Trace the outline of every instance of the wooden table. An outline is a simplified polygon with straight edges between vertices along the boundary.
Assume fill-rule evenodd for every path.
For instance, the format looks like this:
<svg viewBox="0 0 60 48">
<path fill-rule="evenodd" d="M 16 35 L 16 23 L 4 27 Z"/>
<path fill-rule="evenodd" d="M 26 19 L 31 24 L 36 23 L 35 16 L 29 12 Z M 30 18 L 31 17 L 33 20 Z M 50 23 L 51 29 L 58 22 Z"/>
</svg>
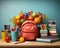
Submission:
<svg viewBox="0 0 60 48">
<path fill-rule="evenodd" d="M 60 48 L 60 41 L 55 42 L 53 43 L 46 43 L 42 42 L 30 41 L 24 41 L 26 42 L 16 44 L 12 42 L 9 43 L 3 42 L 0 40 L 0 48 L 13 48 L 11 47 L 18 48 L 58 48 L 59 47 Z"/>
</svg>

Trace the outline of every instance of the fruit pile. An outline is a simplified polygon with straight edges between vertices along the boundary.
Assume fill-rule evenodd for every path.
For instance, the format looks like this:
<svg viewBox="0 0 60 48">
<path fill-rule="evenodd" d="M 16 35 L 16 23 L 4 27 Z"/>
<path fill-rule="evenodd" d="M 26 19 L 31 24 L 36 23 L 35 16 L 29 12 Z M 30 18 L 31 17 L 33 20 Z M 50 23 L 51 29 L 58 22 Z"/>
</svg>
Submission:
<svg viewBox="0 0 60 48">
<path fill-rule="evenodd" d="M 41 23 L 47 19 L 47 16 L 46 15 L 39 12 L 38 13 L 36 12 L 30 11 L 26 13 L 21 12 L 17 15 L 15 16 L 11 19 L 10 20 L 14 25 L 14 27 L 18 26 L 20 28 L 22 23 L 27 20 L 31 20 L 35 22 L 36 24 L 40 24 Z"/>
</svg>

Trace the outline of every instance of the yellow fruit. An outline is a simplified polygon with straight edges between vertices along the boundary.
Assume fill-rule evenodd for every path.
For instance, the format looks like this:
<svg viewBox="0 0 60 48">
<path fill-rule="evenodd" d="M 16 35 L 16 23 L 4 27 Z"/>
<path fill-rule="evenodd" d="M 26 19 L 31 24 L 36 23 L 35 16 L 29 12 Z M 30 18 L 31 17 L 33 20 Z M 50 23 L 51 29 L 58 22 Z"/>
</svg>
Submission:
<svg viewBox="0 0 60 48">
<path fill-rule="evenodd" d="M 20 42 L 24 42 L 24 40 L 25 42 L 24 37 L 20 37 Z"/>
<path fill-rule="evenodd" d="M 14 17 L 16 17 L 16 19 L 20 19 L 20 16 L 18 15 Z"/>
</svg>

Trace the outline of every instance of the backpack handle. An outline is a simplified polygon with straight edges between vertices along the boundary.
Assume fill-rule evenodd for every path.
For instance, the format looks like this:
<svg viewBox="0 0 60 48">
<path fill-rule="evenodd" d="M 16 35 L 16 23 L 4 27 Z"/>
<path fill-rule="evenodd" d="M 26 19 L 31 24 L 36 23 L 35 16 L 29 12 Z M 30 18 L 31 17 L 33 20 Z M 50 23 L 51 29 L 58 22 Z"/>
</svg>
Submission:
<svg viewBox="0 0 60 48">
<path fill-rule="evenodd" d="M 26 24 L 31 23 L 34 25 L 35 25 L 37 24 L 33 21 L 27 20 L 29 21 L 25 21 L 22 25 L 21 27 L 22 27 Z"/>
</svg>

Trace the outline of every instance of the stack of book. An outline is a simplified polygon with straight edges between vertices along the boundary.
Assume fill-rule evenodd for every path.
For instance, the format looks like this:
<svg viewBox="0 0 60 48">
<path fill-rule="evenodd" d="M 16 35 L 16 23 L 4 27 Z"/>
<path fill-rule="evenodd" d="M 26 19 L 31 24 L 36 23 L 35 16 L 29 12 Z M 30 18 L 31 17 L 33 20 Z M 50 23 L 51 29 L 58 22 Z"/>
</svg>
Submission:
<svg viewBox="0 0 60 48">
<path fill-rule="evenodd" d="M 48 36 L 47 25 L 48 24 L 43 24 L 42 23 L 40 32 L 41 38 L 47 37 L 45 36 Z"/>
<path fill-rule="evenodd" d="M 45 42 L 50 43 L 55 42 L 60 40 L 59 38 L 53 38 L 49 36 L 48 37 L 42 38 L 36 38 L 36 41 L 39 42 Z"/>
<path fill-rule="evenodd" d="M 56 29 L 56 21 L 50 21 L 48 22 L 49 30 L 50 36 L 55 37 L 55 39 L 58 35 Z"/>
<path fill-rule="evenodd" d="M 51 43 L 51 42 L 54 42 L 60 40 L 60 38 L 57 37 L 58 35 L 56 31 L 56 21 L 49 21 L 49 23 L 48 23 L 48 28 L 47 28 L 47 24 L 43 24 L 41 25 L 41 30 L 40 30 L 41 38 L 36 38 L 36 41 L 38 41 L 38 42 L 48 42 Z M 48 32 L 48 29 L 49 29 L 49 32 Z M 48 33 L 50 33 L 48 34 Z M 50 34 L 50 35 L 49 35 Z"/>
</svg>

